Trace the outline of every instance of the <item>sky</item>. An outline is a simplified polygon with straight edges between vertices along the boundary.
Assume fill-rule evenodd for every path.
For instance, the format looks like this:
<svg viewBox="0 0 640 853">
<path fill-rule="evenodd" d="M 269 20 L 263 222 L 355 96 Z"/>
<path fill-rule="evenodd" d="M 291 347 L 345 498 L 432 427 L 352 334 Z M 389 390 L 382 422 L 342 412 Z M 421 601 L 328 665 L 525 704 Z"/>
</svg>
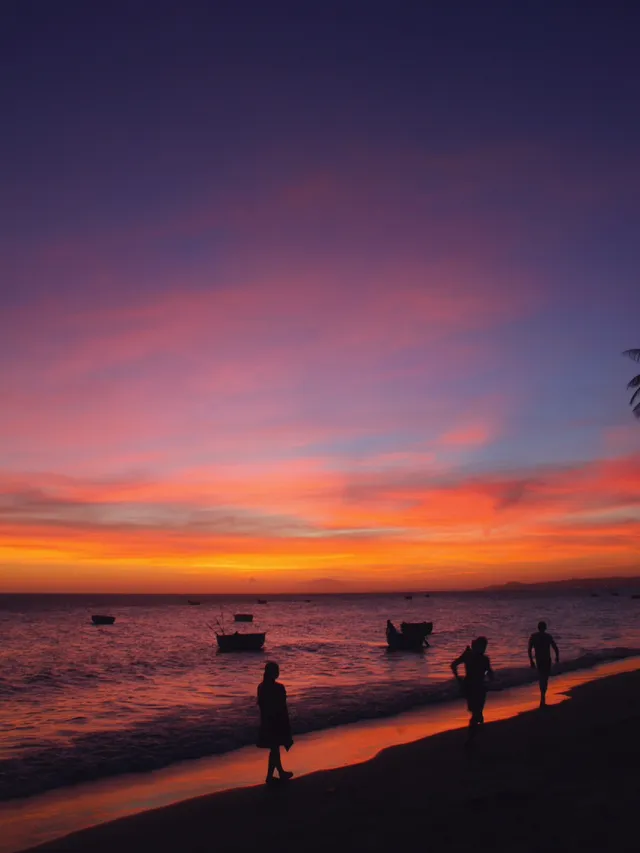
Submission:
<svg viewBox="0 0 640 853">
<path fill-rule="evenodd" d="M 621 352 L 639 345 L 640 62 L 637 47 L 640 8 L 628 3 L 249 2 L 46 2 L 8 0 L 0 33 L 0 187 L 0 591 L 244 592 L 456 589 L 504 582 L 640 574 L 640 425 L 631 414 L 625 385 L 638 370 Z"/>
</svg>

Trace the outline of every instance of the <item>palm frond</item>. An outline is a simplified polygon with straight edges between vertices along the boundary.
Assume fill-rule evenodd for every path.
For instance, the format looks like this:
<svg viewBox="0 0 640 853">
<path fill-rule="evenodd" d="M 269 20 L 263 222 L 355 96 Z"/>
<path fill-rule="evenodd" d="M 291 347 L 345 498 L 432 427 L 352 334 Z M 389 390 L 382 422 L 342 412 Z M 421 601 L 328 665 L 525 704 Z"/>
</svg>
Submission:
<svg viewBox="0 0 640 853">
<path fill-rule="evenodd" d="M 628 357 L 635 361 L 640 362 L 640 349 L 628 349 L 623 352 L 623 355 Z"/>
<path fill-rule="evenodd" d="M 640 386 L 640 374 L 638 374 L 628 383 L 627 388 L 629 390 L 636 387 Z"/>
<path fill-rule="evenodd" d="M 636 417 L 636 418 L 640 419 L 640 403 L 639 403 L 633 408 L 633 412 Z"/>
<path fill-rule="evenodd" d="M 632 405 L 633 406 L 636 399 L 640 394 L 640 387 L 636 389 L 630 400 L 630 405 Z M 638 405 L 640 406 L 640 402 Z"/>
</svg>

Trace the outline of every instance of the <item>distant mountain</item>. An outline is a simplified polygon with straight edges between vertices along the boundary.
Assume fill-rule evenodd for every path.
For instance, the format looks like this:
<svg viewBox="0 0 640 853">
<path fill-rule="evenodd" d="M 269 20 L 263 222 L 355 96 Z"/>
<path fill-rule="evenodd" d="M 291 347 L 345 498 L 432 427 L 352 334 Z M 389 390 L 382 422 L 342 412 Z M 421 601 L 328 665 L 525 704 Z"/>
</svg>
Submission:
<svg viewBox="0 0 640 853">
<path fill-rule="evenodd" d="M 628 576 L 626 577 L 579 578 L 532 583 L 512 582 L 484 587 L 482 591 L 534 592 L 547 590 L 552 591 L 558 591 L 585 590 L 591 592 L 636 589 L 640 588 L 640 576 Z"/>
</svg>

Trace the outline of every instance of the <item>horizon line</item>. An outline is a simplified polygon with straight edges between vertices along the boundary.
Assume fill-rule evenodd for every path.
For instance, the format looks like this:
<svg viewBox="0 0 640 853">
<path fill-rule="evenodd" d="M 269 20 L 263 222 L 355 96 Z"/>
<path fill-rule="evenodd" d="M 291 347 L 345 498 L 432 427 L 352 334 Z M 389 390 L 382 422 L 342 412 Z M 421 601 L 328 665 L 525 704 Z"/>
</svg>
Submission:
<svg viewBox="0 0 640 853">
<path fill-rule="evenodd" d="M 321 590 L 257 591 L 248 592 L 244 591 L 163 591 L 141 590 L 132 591 L 118 590 L 0 590 L 0 596 L 7 595 L 23 596 L 32 595 L 100 595 L 141 596 L 146 595 L 183 597 L 236 596 L 259 598 L 286 596 L 365 595 L 402 595 L 422 596 L 434 594 L 453 594 L 504 590 L 534 587 L 549 587 L 574 584 L 579 585 L 600 585 L 607 586 L 618 583 L 640 583 L 640 575 L 619 575 L 606 577 L 574 577 L 552 580 L 530 581 L 507 581 L 503 583 L 475 587 L 415 589 L 406 588 L 361 590 L 347 589 Z"/>
</svg>

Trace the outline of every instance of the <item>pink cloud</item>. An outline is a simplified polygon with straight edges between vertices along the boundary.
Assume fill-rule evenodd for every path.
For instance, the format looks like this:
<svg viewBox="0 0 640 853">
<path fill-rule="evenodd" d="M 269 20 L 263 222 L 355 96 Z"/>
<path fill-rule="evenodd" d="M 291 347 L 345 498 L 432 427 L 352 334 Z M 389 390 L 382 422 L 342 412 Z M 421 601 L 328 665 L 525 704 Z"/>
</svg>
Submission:
<svg viewBox="0 0 640 853">
<path fill-rule="evenodd" d="M 489 426 L 489 424 L 480 422 L 466 426 L 462 426 L 453 429 L 447 432 L 440 438 L 440 442 L 445 445 L 469 447 L 482 446 L 495 438 L 497 434 L 497 430 Z"/>
</svg>

